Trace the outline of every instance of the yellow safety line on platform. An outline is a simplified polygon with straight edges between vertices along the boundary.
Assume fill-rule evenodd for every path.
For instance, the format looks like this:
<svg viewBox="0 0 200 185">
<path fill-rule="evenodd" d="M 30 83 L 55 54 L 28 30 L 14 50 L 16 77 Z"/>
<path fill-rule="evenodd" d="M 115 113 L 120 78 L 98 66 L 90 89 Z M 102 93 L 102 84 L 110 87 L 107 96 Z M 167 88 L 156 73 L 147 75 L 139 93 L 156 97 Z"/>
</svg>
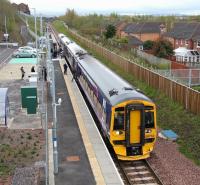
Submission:
<svg viewBox="0 0 200 185">
<path fill-rule="evenodd" d="M 104 185 L 105 183 L 103 175 L 102 175 L 100 167 L 95 155 L 95 153 L 94 151 L 85 127 L 83 119 L 76 101 L 76 98 L 72 90 L 71 83 L 76 83 L 71 81 L 72 76 L 70 75 L 68 70 L 68 74 L 64 76 L 65 81 L 71 101 L 75 114 L 79 127 L 86 150 L 90 163 L 97 185 Z M 64 62 L 60 60 L 60 65 L 63 73 L 63 66 Z"/>
</svg>

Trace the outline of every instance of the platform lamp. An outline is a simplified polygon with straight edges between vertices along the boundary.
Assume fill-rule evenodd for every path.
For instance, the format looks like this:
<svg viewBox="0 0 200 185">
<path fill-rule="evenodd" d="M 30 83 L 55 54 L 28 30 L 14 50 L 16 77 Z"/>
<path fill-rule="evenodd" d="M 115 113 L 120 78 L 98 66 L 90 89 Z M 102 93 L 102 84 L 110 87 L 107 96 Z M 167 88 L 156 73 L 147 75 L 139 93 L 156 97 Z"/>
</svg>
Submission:
<svg viewBox="0 0 200 185">
<path fill-rule="evenodd" d="M 38 65 L 38 42 L 37 29 L 37 21 L 36 12 L 36 8 L 30 8 L 34 10 L 34 14 L 35 26 L 35 36 L 36 50 L 37 52 L 36 53 L 37 57 L 36 58 L 37 62 L 36 60 L 36 65 Z"/>
</svg>

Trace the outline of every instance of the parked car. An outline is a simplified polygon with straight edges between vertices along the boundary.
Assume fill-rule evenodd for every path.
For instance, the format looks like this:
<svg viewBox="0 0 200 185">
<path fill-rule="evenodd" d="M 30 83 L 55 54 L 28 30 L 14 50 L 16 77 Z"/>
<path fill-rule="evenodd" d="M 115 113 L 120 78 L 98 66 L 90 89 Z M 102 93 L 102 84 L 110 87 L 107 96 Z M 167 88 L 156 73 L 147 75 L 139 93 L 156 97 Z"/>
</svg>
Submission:
<svg viewBox="0 0 200 185">
<path fill-rule="evenodd" d="M 22 50 L 28 51 L 32 51 L 36 53 L 38 51 L 36 49 L 29 46 L 23 46 L 25 47 L 20 47 L 19 46 L 18 51 L 24 51 Z"/>
<path fill-rule="evenodd" d="M 36 58 L 37 55 L 36 52 L 35 52 L 32 50 L 17 50 L 17 51 L 13 53 L 13 57 L 18 58 Z"/>
</svg>

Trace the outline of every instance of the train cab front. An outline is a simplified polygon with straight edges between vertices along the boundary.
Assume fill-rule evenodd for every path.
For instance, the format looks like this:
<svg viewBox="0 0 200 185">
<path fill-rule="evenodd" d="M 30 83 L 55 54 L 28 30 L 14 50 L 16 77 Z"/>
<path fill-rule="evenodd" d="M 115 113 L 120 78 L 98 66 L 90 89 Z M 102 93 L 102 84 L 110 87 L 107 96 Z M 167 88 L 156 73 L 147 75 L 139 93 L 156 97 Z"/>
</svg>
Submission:
<svg viewBox="0 0 200 185">
<path fill-rule="evenodd" d="M 138 160 L 148 158 L 150 154 L 153 149 L 155 142 L 157 133 L 156 130 L 156 110 L 155 106 L 152 102 L 142 101 L 137 101 L 133 102 L 129 102 L 118 105 L 112 108 L 112 116 L 110 132 L 110 140 L 117 155 L 118 159 L 125 160 Z"/>
</svg>

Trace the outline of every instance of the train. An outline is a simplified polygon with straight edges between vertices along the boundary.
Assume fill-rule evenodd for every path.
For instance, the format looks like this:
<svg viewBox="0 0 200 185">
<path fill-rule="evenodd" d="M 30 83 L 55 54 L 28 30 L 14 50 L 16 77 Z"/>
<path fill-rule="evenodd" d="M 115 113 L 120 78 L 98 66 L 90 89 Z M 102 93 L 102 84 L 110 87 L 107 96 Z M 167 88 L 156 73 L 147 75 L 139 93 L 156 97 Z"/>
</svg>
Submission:
<svg viewBox="0 0 200 185">
<path fill-rule="evenodd" d="M 66 36 L 63 34 L 58 34 L 59 42 L 62 47 L 64 55 L 74 74 L 77 82 L 80 86 L 98 119 L 103 134 L 110 142 L 118 159 L 123 160 L 141 160 L 150 157 L 150 153 L 153 151 L 157 136 L 156 107 L 154 102 L 135 87 L 130 84 L 108 68 L 76 43 L 72 41 Z"/>
</svg>

